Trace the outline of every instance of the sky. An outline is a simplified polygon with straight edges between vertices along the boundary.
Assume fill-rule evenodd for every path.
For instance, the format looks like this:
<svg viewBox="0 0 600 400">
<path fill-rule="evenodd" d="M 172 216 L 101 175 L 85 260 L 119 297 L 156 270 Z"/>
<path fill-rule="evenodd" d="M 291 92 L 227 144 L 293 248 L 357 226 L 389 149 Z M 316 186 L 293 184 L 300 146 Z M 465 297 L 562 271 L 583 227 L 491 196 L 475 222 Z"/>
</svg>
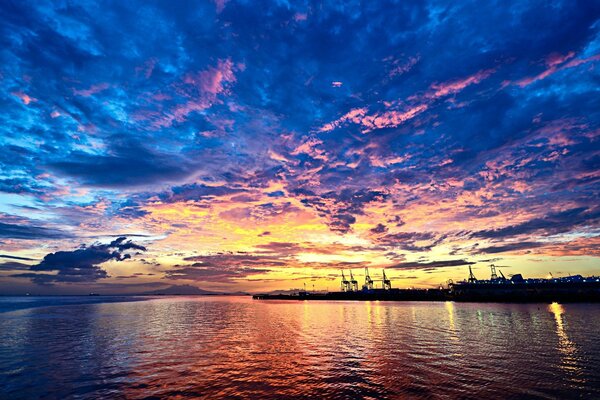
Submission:
<svg viewBox="0 0 600 400">
<path fill-rule="evenodd" d="M 365 266 L 376 281 L 384 268 L 394 287 L 430 287 L 467 277 L 470 265 L 478 278 L 487 278 L 492 262 L 507 276 L 518 273 L 529 276 L 600 275 L 600 3 L 589 1 L 419 1 L 317 2 L 255 1 L 39 1 L 32 3 L 11 0 L 0 3 L 0 293 L 76 294 L 81 293 L 139 293 L 183 284 L 214 291 L 263 291 L 301 287 L 318 290 L 339 290 L 340 270 L 351 271 L 362 284 Z"/>
</svg>

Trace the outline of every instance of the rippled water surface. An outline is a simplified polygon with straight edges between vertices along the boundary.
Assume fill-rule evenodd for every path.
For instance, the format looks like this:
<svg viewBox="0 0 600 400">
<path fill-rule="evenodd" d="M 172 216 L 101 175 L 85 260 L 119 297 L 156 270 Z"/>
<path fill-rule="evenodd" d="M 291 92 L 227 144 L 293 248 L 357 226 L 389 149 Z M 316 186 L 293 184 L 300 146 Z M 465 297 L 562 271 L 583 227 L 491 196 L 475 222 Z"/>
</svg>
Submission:
<svg viewBox="0 0 600 400">
<path fill-rule="evenodd" d="M 258 301 L 243 297 L 168 297 L 139 301 L 83 300 L 54 301 L 50 307 L 40 300 L 24 305 L 22 298 L 0 298 L 0 393 L 2 399 L 64 398 L 348 398 L 600 398 L 600 305 L 574 304 L 501 305 L 497 304 L 349 302 L 294 302 Z"/>
</svg>

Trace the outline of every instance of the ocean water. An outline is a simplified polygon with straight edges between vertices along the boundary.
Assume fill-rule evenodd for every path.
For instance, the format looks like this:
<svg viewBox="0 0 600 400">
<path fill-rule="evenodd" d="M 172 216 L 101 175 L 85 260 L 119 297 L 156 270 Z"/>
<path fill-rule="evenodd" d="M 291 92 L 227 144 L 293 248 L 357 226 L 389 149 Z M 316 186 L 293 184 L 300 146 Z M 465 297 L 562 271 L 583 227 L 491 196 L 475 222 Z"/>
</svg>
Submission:
<svg viewBox="0 0 600 400">
<path fill-rule="evenodd" d="M 332 302 L 258 301 L 245 297 L 199 297 L 128 298 L 122 297 L 29 299 L 4 297 L 0 301 L 0 399 L 188 398 L 277 399 L 336 398 L 343 399 L 389 399 L 600 398 L 600 304 L 466 304 L 447 302 Z"/>
</svg>

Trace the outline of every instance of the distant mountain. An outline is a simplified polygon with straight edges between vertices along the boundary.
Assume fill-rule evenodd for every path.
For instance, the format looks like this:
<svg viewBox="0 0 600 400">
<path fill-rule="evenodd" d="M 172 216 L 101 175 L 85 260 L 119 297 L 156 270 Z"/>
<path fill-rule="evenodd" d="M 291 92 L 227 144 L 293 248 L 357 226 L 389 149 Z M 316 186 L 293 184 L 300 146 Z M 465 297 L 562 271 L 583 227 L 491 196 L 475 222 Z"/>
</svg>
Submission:
<svg viewBox="0 0 600 400">
<path fill-rule="evenodd" d="M 205 290 L 191 285 L 173 285 L 166 288 L 152 291 L 148 292 L 140 293 L 143 295 L 250 295 L 245 292 L 235 292 L 231 293 L 223 292 L 217 292 Z"/>
<path fill-rule="evenodd" d="M 216 295 L 221 293 L 209 291 L 190 285 L 184 285 L 173 285 L 166 288 L 143 293 L 141 294 L 148 295 Z"/>
</svg>

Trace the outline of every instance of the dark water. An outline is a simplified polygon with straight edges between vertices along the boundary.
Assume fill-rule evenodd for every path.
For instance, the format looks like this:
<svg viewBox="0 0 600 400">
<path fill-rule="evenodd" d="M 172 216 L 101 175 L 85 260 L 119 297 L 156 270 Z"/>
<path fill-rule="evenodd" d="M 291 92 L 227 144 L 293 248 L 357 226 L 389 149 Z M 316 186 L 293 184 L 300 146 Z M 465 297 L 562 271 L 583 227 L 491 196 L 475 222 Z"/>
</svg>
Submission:
<svg viewBox="0 0 600 400">
<path fill-rule="evenodd" d="M 18 298 L 0 298 L 0 310 L 14 310 L 0 313 L 0 397 L 4 399 L 61 398 L 299 398 L 474 398 L 600 398 L 600 305 L 575 304 L 523 305 L 435 303 L 333 302 L 271 302 L 239 297 L 168 297 L 143 301 L 91 303 L 89 299 L 62 301 L 50 307 L 40 307 L 41 301 L 30 303 L 31 308 L 14 309 Z"/>
</svg>

